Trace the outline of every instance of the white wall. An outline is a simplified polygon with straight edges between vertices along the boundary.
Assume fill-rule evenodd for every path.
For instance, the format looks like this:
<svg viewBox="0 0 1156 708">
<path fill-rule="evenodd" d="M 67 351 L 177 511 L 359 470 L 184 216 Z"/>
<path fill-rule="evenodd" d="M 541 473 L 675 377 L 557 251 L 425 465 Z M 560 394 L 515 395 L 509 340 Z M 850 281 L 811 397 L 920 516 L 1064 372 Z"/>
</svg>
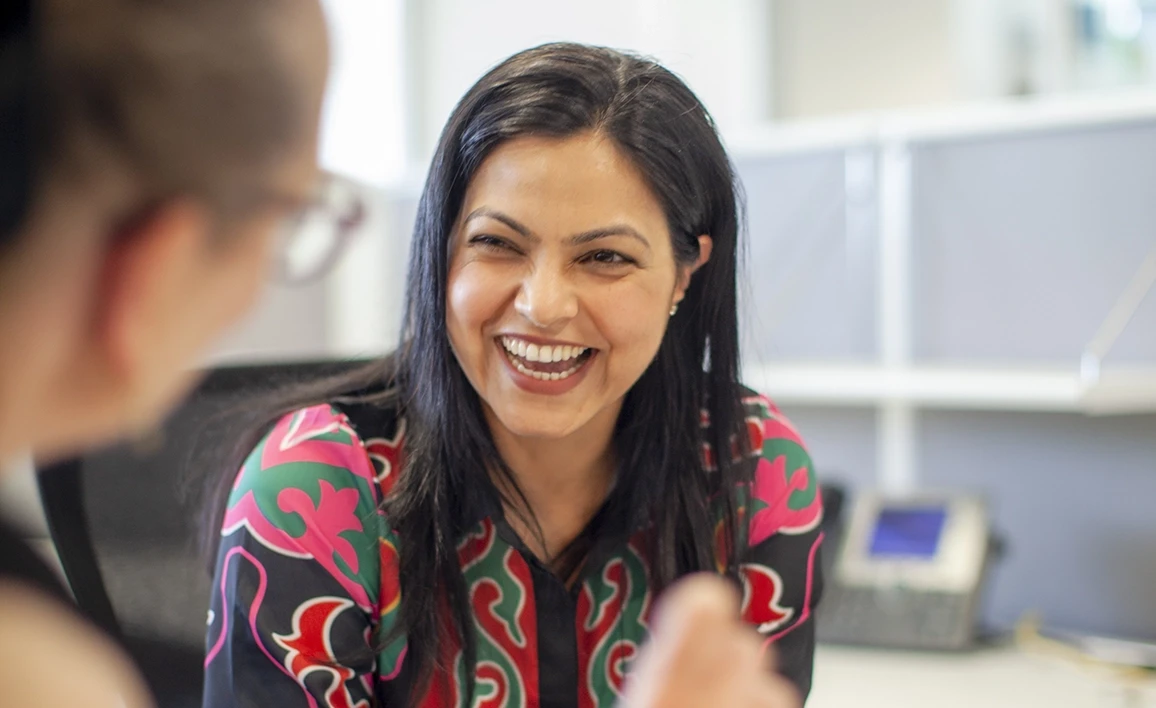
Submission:
<svg viewBox="0 0 1156 708">
<path fill-rule="evenodd" d="M 774 0 L 774 74 L 776 118 L 796 118 L 835 113 L 879 110 L 916 104 L 937 104 L 953 101 L 960 97 L 951 21 L 952 0 Z"/>
<path fill-rule="evenodd" d="M 1073 84 L 1074 45 L 1076 37 L 1073 12 L 1068 2 L 1056 0 L 953 0 L 952 22 L 955 29 L 955 47 L 964 99 L 985 99 L 1027 93 L 1053 93 L 1070 89 Z"/>
<path fill-rule="evenodd" d="M 593 0 L 578 3 L 556 0 L 410 0 L 411 92 L 416 130 L 413 158 L 424 164 L 446 119 L 459 98 L 488 69 L 515 52 L 549 41 L 567 40 L 604 45 L 652 55 L 686 79 L 723 126 L 747 124 L 769 117 L 768 3 L 764 0 Z"/>
<path fill-rule="evenodd" d="M 1074 32 L 1069 4 L 1061 0 L 773 0 L 773 85 L 775 117 L 795 119 L 850 112 L 856 113 L 922 106 L 992 100 L 1014 95 L 1058 92 L 1071 88 Z"/>
<path fill-rule="evenodd" d="M 403 0 L 324 0 L 331 38 L 331 73 L 323 115 L 320 160 L 325 167 L 374 186 L 385 187 L 403 175 L 405 168 L 405 150 L 404 67 L 405 57 L 404 34 L 405 6 Z"/>
</svg>

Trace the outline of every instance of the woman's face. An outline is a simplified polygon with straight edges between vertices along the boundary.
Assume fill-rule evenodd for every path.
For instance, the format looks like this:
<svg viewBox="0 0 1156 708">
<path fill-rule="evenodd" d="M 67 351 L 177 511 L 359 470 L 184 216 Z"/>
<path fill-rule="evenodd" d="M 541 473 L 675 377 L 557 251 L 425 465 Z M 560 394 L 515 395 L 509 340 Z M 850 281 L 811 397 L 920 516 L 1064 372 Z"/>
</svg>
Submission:
<svg viewBox="0 0 1156 708">
<path fill-rule="evenodd" d="M 483 162 L 469 186 L 451 241 L 446 315 L 449 338 L 459 364 L 484 403 L 489 418 L 516 436 L 548 439 L 568 436 L 595 420 L 615 421 L 625 395 L 655 357 L 667 326 L 672 306 L 682 299 L 693 266 L 680 266 L 675 260 L 665 214 L 638 170 L 608 138 L 592 133 L 561 139 L 522 137 L 501 145 Z M 709 238 L 702 237 L 704 258 L 709 254 Z"/>
</svg>

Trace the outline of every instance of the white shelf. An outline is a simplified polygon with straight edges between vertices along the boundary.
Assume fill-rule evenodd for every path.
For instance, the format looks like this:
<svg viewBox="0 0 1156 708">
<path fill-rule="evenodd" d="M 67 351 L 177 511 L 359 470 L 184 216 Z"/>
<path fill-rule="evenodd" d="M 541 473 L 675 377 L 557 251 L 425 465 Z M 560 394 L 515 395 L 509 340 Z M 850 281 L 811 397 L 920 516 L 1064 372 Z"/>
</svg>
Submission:
<svg viewBox="0 0 1156 708">
<path fill-rule="evenodd" d="M 915 144 L 941 143 L 988 137 L 1105 126 L 1156 120 L 1156 95 L 1150 89 L 1133 89 L 1028 98 L 1005 99 L 964 105 L 895 111 L 858 113 L 826 118 L 776 122 L 728 132 L 724 135 L 730 155 L 738 159 L 839 151 L 897 141 Z"/>
<path fill-rule="evenodd" d="M 855 407 L 900 402 L 918 407 L 963 410 L 995 410 L 1077 412 L 1096 415 L 1156 412 L 1156 366 L 1105 371 L 1097 381 L 1085 381 L 1074 367 L 1048 367 L 916 366 L 905 368 L 888 368 L 878 365 L 831 364 L 827 365 L 781 363 L 747 367 L 745 383 L 780 403 Z"/>
</svg>

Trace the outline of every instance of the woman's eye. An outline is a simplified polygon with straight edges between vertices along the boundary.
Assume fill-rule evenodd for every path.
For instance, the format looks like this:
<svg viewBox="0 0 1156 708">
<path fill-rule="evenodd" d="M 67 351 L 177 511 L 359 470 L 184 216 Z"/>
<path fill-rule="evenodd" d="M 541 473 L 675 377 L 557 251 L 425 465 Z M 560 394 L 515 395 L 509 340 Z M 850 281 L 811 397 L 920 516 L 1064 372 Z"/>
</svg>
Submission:
<svg viewBox="0 0 1156 708">
<path fill-rule="evenodd" d="M 634 260 L 620 253 L 609 250 L 599 250 L 588 254 L 585 258 L 586 261 L 601 266 L 618 266 L 635 263 Z"/>
<path fill-rule="evenodd" d="M 507 240 L 500 237 L 483 234 L 470 238 L 468 243 L 471 246 L 479 247 L 485 250 L 496 252 L 517 252 L 518 250 L 514 245 Z"/>
</svg>

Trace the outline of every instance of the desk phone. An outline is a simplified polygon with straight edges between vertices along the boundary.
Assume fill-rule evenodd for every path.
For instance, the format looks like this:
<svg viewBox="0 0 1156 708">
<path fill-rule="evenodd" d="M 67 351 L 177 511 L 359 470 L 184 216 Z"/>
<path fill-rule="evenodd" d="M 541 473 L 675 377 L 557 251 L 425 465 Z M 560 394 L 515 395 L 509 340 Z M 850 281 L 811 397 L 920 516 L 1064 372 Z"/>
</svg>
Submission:
<svg viewBox="0 0 1156 708">
<path fill-rule="evenodd" d="M 989 523 L 986 505 L 979 496 L 926 493 L 894 498 L 877 492 L 858 493 L 835 545 L 836 556 L 828 569 L 828 583 L 816 616 L 818 638 L 822 641 L 913 649 L 960 649 L 973 644 L 979 600 L 989 556 Z"/>
</svg>

